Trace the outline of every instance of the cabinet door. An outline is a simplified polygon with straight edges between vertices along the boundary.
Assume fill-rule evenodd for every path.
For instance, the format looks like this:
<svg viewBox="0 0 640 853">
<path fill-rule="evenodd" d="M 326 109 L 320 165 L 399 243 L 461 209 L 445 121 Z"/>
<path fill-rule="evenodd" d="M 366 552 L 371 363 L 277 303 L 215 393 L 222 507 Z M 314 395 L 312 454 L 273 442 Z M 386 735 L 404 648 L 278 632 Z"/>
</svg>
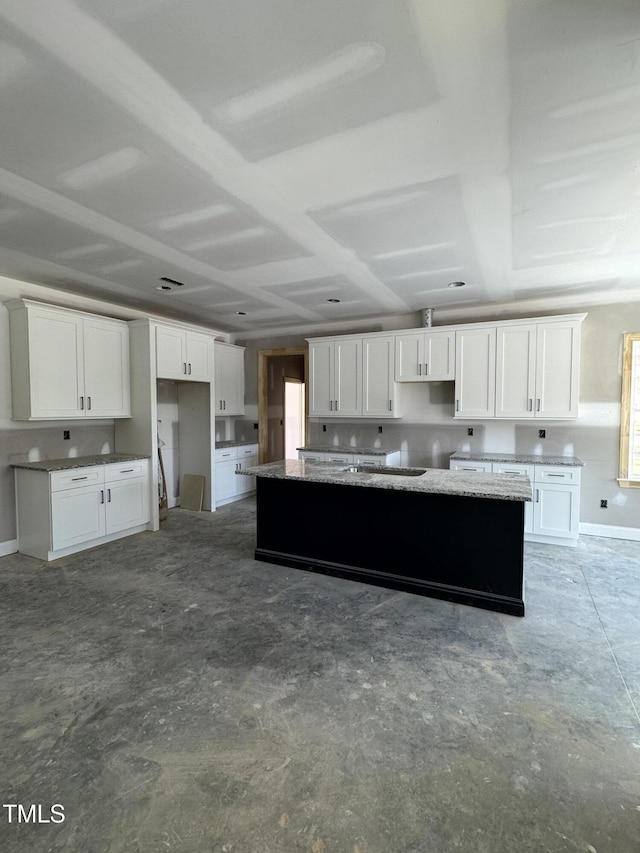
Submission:
<svg viewBox="0 0 640 853">
<path fill-rule="evenodd" d="M 534 417 L 535 378 L 536 370 L 536 325 L 531 325 L 501 327 L 497 328 L 496 355 L 496 396 L 495 411 L 496 417 L 525 419 Z"/>
<path fill-rule="evenodd" d="M 156 331 L 156 374 L 157 378 L 178 379 L 185 379 L 187 374 L 186 339 L 185 331 L 167 326 L 157 326 Z"/>
<path fill-rule="evenodd" d="M 126 324 L 97 318 L 85 318 L 84 323 L 84 365 L 85 387 L 85 412 L 87 416 L 98 417 L 130 417 L 129 340 L 129 332 Z"/>
<path fill-rule="evenodd" d="M 456 331 L 455 408 L 454 416 L 460 418 L 492 418 L 495 414 L 495 358 L 496 328 L 481 328 Z"/>
<path fill-rule="evenodd" d="M 219 343 L 215 345 L 214 356 L 215 368 L 214 399 L 216 415 L 231 415 L 244 414 L 244 349 L 239 347 Z"/>
<path fill-rule="evenodd" d="M 395 380 L 399 382 L 412 382 L 424 380 L 423 368 L 424 364 L 424 333 L 407 333 L 395 336 Z"/>
<path fill-rule="evenodd" d="M 244 349 L 239 347 L 232 347 L 227 350 L 227 384 L 225 400 L 226 404 L 225 413 L 230 414 L 239 415 L 245 413 L 244 400 L 245 383 L 244 362 Z"/>
<path fill-rule="evenodd" d="M 423 372 L 424 378 L 428 381 L 436 381 L 453 380 L 455 376 L 455 334 L 452 330 L 448 332 L 427 332 L 424 337 Z"/>
<path fill-rule="evenodd" d="M 237 459 L 225 462 L 217 462 L 215 465 L 215 481 L 214 486 L 216 502 L 222 501 L 237 495 L 238 482 L 236 481 L 240 478 L 236 474 Z"/>
<path fill-rule="evenodd" d="M 211 339 L 206 336 L 187 332 L 186 337 L 186 352 L 187 378 L 193 381 L 209 381 L 211 377 L 210 368 L 210 351 Z"/>
<path fill-rule="evenodd" d="M 534 488 L 533 534 L 565 538 L 577 538 L 578 534 L 579 514 L 579 494 L 580 490 L 578 486 L 545 484 L 535 483 Z"/>
<path fill-rule="evenodd" d="M 51 530 L 52 540 L 52 550 L 58 550 L 98 538 L 105 535 L 105 488 L 103 484 L 78 487 L 54 492 L 51 496 L 52 512 Z"/>
<path fill-rule="evenodd" d="M 310 417 L 331 416 L 335 414 L 333 410 L 334 402 L 333 363 L 334 346 L 332 341 L 323 341 L 309 343 L 309 413 Z"/>
<path fill-rule="evenodd" d="M 252 476 L 238 475 L 236 474 L 237 485 L 236 494 L 246 494 L 256 490 L 256 477 Z M 258 465 L 258 455 L 244 457 L 241 461 L 238 462 L 239 469 L 249 468 Z"/>
<path fill-rule="evenodd" d="M 84 417 L 85 411 L 83 334 L 83 318 L 72 313 L 37 308 L 29 310 L 29 372 L 31 387 L 31 418 L 67 418 Z"/>
<path fill-rule="evenodd" d="M 536 393 L 535 412 L 537 417 L 548 418 L 576 418 L 578 414 L 579 376 L 579 344 L 580 326 L 578 322 L 559 322 L 539 325 L 537 331 Z"/>
<path fill-rule="evenodd" d="M 106 533 L 108 534 L 124 530 L 147 523 L 149 519 L 148 492 L 148 482 L 146 478 L 133 478 L 109 482 L 105 484 L 106 499 L 105 503 L 106 513 Z"/>
<path fill-rule="evenodd" d="M 337 339 L 334 343 L 334 413 L 341 417 L 362 416 L 362 339 L 341 340 Z"/>
<path fill-rule="evenodd" d="M 362 348 L 363 394 L 362 413 L 363 417 L 372 417 L 381 418 L 394 417 L 395 387 L 395 373 L 394 369 L 395 347 L 394 336 L 363 339 Z"/>
</svg>

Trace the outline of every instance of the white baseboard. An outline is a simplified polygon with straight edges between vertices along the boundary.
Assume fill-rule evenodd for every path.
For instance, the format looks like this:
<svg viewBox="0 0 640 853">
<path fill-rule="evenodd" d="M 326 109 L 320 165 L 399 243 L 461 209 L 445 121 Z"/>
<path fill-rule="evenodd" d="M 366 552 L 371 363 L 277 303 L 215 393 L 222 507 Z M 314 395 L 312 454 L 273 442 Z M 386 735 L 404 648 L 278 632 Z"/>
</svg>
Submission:
<svg viewBox="0 0 640 853">
<path fill-rule="evenodd" d="M 18 551 L 18 545 L 17 538 L 13 540 L 6 541 L 4 542 L 0 542 L 0 557 L 9 555 Z"/>
<path fill-rule="evenodd" d="M 618 539 L 636 541 L 640 541 L 640 529 L 637 528 L 580 522 L 579 531 L 581 535 L 590 535 Z"/>
</svg>

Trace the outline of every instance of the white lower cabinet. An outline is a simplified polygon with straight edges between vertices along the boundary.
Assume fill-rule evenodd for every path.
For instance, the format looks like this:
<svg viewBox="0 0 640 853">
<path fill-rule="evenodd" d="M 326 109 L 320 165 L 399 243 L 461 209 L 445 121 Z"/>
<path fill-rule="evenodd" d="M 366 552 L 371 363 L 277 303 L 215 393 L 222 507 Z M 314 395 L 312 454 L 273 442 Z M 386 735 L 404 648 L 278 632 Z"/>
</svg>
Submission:
<svg viewBox="0 0 640 853">
<path fill-rule="evenodd" d="M 129 462 L 98 465 L 53 472 L 16 468 L 16 492 L 18 523 L 18 551 L 48 561 L 144 530 L 149 519 L 149 473 L 148 460 L 142 459 Z"/>
<path fill-rule="evenodd" d="M 484 472 L 503 473 L 515 476 L 528 476 L 532 487 L 532 502 L 525 502 L 525 523 L 524 528 L 525 540 L 550 544 L 575 546 L 578 540 L 579 530 L 580 490 L 581 470 L 580 466 L 532 464 L 501 462 L 450 460 L 450 469 Z"/>
<path fill-rule="evenodd" d="M 256 489 L 256 478 L 251 476 L 244 476 L 237 473 L 243 469 L 258 465 L 258 444 L 252 444 L 215 449 L 215 475 L 214 486 L 216 507 L 241 499 Z"/>
</svg>

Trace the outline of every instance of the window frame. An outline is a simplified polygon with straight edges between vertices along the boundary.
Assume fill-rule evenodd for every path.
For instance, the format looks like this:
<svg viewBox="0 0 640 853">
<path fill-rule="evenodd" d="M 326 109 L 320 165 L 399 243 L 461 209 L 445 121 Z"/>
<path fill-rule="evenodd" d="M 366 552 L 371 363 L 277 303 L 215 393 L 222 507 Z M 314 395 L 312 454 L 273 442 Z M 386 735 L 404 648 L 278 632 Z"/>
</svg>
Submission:
<svg viewBox="0 0 640 853">
<path fill-rule="evenodd" d="M 640 474 L 636 477 L 630 476 L 630 455 L 632 447 L 631 433 L 632 421 L 632 410 L 637 411 L 640 420 L 640 385 L 637 392 L 638 399 L 634 401 L 634 350 L 640 349 L 640 332 L 623 333 L 622 386 L 620 422 L 620 447 L 618 483 L 621 488 L 640 488 Z M 640 352 L 637 356 L 638 364 L 638 372 L 640 372 Z M 639 385 L 638 380 L 635 385 Z M 636 403 L 633 407 L 632 402 Z"/>
</svg>

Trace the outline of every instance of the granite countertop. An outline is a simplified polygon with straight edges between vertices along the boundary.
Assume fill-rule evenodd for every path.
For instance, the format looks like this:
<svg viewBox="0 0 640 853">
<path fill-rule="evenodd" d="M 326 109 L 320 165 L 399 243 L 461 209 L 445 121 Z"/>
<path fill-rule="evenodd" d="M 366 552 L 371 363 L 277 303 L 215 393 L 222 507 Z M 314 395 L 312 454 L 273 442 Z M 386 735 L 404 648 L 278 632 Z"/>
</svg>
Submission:
<svg viewBox="0 0 640 853">
<path fill-rule="evenodd" d="M 354 454 L 382 456 L 393 453 L 398 452 L 397 448 L 368 448 L 348 446 L 334 446 L 309 445 L 297 448 L 298 451 L 321 452 L 328 452 L 342 454 Z"/>
<path fill-rule="evenodd" d="M 528 477 L 500 474 L 485 474 L 443 469 L 428 469 L 419 476 L 401 476 L 390 474 L 388 470 L 402 470 L 397 468 L 380 469 L 380 473 L 353 473 L 346 471 L 344 466 L 333 463 L 314 462 L 307 460 L 286 460 L 282 462 L 274 462 L 242 469 L 237 474 L 276 479 L 288 479 L 342 485 L 472 497 L 502 500 L 531 501 L 531 485 Z"/>
<path fill-rule="evenodd" d="M 221 449 L 233 447 L 246 446 L 258 444 L 258 440 L 257 438 L 253 440 L 247 440 L 239 441 L 233 440 L 215 441 L 215 449 Z"/>
<path fill-rule="evenodd" d="M 97 455 L 78 457 L 71 457 L 49 460 L 43 460 L 32 462 L 12 463 L 10 467 L 15 468 L 26 469 L 49 472 L 86 467 L 105 465 L 115 463 L 120 463 L 149 458 L 148 456 L 139 454 L 101 454 Z"/>
<path fill-rule="evenodd" d="M 520 453 L 493 453 L 478 451 L 476 452 L 456 452 L 451 455 L 449 459 L 460 461 L 483 461 L 503 463 L 526 464 L 541 464 L 557 466 L 584 466 L 584 462 L 580 458 L 573 456 L 562 456 Z"/>
</svg>

